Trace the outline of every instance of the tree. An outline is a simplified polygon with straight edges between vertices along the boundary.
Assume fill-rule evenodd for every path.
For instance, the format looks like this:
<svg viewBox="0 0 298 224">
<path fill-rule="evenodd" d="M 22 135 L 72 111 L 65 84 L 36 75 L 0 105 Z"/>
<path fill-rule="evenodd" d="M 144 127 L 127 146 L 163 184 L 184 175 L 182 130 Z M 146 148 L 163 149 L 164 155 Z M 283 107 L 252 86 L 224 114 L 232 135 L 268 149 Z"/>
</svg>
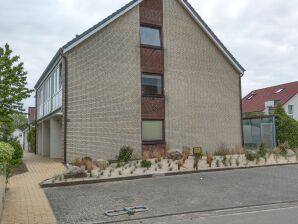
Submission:
<svg viewBox="0 0 298 224">
<path fill-rule="evenodd" d="M 24 130 L 28 125 L 28 119 L 26 115 L 19 113 L 15 114 L 13 114 L 9 117 L 11 117 L 13 121 L 14 129 L 19 129 Z"/>
<path fill-rule="evenodd" d="M 33 90 L 27 89 L 27 72 L 24 71 L 23 62 L 18 62 L 20 58 L 19 56 L 13 56 L 8 44 L 6 44 L 4 48 L 0 47 L 0 117 L 6 117 L 13 113 L 18 113 L 24 111 L 22 101 L 30 96 L 30 95 Z"/>
<path fill-rule="evenodd" d="M 298 122 L 294 119 L 288 116 L 281 104 L 279 103 L 276 107 L 274 111 L 274 115 L 276 115 L 277 136 L 277 138 L 278 144 L 282 144 L 287 142 L 292 149 L 297 148 L 298 148 Z"/>
</svg>

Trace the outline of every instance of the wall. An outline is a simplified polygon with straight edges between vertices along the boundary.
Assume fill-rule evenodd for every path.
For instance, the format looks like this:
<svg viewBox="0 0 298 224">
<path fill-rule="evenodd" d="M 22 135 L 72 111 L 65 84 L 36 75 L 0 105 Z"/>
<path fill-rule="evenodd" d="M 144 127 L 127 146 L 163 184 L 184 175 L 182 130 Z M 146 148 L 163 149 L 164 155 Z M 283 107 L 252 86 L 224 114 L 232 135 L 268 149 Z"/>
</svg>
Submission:
<svg viewBox="0 0 298 224">
<path fill-rule="evenodd" d="M 298 122 L 298 95 L 297 93 L 294 97 L 283 106 L 286 112 L 288 113 L 288 105 L 294 105 L 294 111 L 293 118 L 297 120 Z"/>
<path fill-rule="evenodd" d="M 61 119 L 59 118 L 51 118 L 50 121 L 50 158 L 62 158 L 63 154 L 62 146 L 61 141 L 61 130 L 62 128 L 61 123 Z"/>
<path fill-rule="evenodd" d="M 140 55 L 139 28 L 139 7 L 136 7 L 67 53 L 66 56 L 68 60 L 68 113 L 67 146 L 67 160 L 70 161 L 77 157 L 80 158 L 88 155 L 94 158 L 114 159 L 118 153 L 121 146 L 127 144 L 132 146 L 137 154 L 141 154 L 141 100 Z"/>
<path fill-rule="evenodd" d="M 164 0 L 164 30 L 165 74 L 166 120 L 166 142 L 170 148 L 181 148 L 185 145 L 191 147 L 198 146 L 202 146 L 204 150 L 215 150 L 222 142 L 231 147 L 242 144 L 240 106 L 239 74 L 228 61 L 187 12 L 178 1 L 168 0 Z"/>
</svg>

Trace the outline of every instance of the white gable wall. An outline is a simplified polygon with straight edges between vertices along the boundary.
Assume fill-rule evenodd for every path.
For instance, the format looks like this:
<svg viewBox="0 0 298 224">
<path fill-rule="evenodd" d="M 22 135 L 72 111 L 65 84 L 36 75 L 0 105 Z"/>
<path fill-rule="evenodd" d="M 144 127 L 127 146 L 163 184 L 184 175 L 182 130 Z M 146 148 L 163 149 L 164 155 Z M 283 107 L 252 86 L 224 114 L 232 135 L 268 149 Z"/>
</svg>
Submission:
<svg viewBox="0 0 298 224">
<path fill-rule="evenodd" d="M 288 112 L 288 107 L 289 105 L 293 105 L 294 106 L 293 117 L 295 119 L 298 121 L 298 94 L 297 94 L 292 98 L 290 99 L 292 100 L 290 100 L 283 106 L 286 112 L 288 113 L 289 111 Z"/>
</svg>

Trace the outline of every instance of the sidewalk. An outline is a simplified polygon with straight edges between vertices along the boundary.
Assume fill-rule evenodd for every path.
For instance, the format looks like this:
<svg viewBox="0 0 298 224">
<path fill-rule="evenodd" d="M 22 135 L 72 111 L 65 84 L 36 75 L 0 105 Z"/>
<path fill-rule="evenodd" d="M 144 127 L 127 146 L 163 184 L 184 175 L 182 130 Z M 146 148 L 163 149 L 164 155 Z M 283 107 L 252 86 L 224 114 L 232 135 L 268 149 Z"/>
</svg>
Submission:
<svg viewBox="0 0 298 224">
<path fill-rule="evenodd" d="M 8 189 L 5 200 L 1 224 L 52 224 L 57 222 L 47 199 L 43 191 L 39 186 L 39 183 L 43 180 L 51 177 L 62 172 L 64 167 L 60 160 L 52 160 L 26 152 L 23 159 L 29 171 L 15 176 L 9 179 Z"/>
</svg>

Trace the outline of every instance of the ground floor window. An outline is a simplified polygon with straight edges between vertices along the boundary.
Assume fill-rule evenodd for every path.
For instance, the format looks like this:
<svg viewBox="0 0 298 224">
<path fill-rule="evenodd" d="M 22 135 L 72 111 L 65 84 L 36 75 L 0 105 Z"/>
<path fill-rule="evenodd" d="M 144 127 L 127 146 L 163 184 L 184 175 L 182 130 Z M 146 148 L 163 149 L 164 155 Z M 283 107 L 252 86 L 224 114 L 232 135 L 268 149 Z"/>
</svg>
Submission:
<svg viewBox="0 0 298 224">
<path fill-rule="evenodd" d="M 143 142 L 147 142 L 162 141 L 164 138 L 163 130 L 164 122 L 161 120 L 143 120 L 142 123 L 142 140 Z"/>
</svg>

